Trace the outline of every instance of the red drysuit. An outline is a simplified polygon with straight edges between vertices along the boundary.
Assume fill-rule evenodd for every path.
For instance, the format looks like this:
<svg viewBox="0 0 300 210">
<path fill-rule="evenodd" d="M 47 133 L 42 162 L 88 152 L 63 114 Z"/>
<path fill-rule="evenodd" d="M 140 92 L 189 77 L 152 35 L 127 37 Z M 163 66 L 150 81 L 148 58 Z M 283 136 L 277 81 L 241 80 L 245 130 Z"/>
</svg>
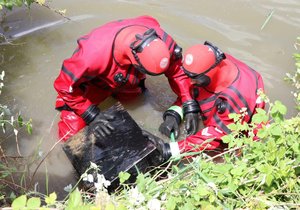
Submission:
<svg viewBox="0 0 300 210">
<path fill-rule="evenodd" d="M 135 26 L 141 26 L 155 29 L 160 38 L 165 42 L 169 49 L 171 59 L 169 67 L 165 74 L 173 91 L 177 94 L 178 98 L 182 103 L 192 98 L 189 91 L 190 87 L 189 79 L 180 68 L 181 64 L 181 59 L 175 58 L 174 51 L 176 43 L 165 31 L 161 29 L 159 24 L 154 18 L 147 16 L 143 16 L 135 18 L 115 21 L 106 24 L 95 29 L 87 35 L 83 36 L 77 40 L 78 46 L 71 58 L 64 60 L 60 73 L 53 85 L 58 93 L 56 104 L 56 109 L 61 110 L 61 118 L 59 124 L 59 138 L 66 140 L 86 125 L 81 116 L 91 105 L 97 105 L 103 101 L 109 96 L 113 96 L 120 100 L 128 100 L 142 93 L 142 85 L 146 76 L 137 70 L 131 65 L 120 65 L 114 56 L 120 46 L 115 45 L 116 38 L 121 31 Z"/>
<path fill-rule="evenodd" d="M 177 151 L 181 153 L 191 151 L 197 151 L 205 149 L 208 150 L 213 150 L 220 146 L 221 142 L 221 137 L 231 132 L 226 126 L 233 123 L 233 119 L 229 119 L 228 114 L 233 113 L 240 113 L 242 108 L 246 108 L 246 114 L 243 119 L 245 123 L 249 123 L 253 114 L 254 114 L 256 108 L 264 108 L 265 104 L 260 98 L 258 94 L 258 90 L 264 91 L 264 87 L 262 79 L 259 73 L 252 69 L 242 62 L 227 54 L 226 53 L 227 62 L 231 62 L 235 65 L 227 66 L 229 65 L 221 65 L 221 72 L 225 74 L 221 76 L 230 76 L 226 73 L 231 71 L 227 68 L 237 68 L 237 73 L 232 83 L 220 92 L 212 92 L 203 87 L 194 87 L 195 98 L 198 102 L 201 110 L 201 116 L 205 127 L 199 131 L 194 135 L 188 137 L 175 143 L 178 144 L 173 151 Z M 218 89 L 219 84 L 217 80 L 212 80 L 211 88 Z M 213 139 L 213 141 L 203 144 L 204 140 Z M 222 111 L 220 107 L 221 103 L 223 107 Z M 175 104 L 180 106 L 179 101 Z M 170 148 L 174 148 L 173 144 Z"/>
</svg>

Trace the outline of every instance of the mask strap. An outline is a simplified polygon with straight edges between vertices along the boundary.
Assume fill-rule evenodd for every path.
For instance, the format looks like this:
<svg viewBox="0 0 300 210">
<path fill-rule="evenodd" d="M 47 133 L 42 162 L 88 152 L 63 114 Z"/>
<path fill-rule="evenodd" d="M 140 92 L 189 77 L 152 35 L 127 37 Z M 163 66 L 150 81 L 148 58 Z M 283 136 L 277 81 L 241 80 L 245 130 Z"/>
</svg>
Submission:
<svg viewBox="0 0 300 210">
<path fill-rule="evenodd" d="M 148 74 L 154 76 L 159 75 L 150 72 L 143 66 L 138 56 L 138 53 L 141 53 L 146 46 L 151 42 L 159 37 L 156 32 L 153 28 L 149 29 L 141 36 L 140 34 L 138 34 L 136 36 L 136 40 L 131 43 L 130 46 L 132 53 L 138 65 L 134 65 L 136 69 L 145 74 Z"/>
</svg>

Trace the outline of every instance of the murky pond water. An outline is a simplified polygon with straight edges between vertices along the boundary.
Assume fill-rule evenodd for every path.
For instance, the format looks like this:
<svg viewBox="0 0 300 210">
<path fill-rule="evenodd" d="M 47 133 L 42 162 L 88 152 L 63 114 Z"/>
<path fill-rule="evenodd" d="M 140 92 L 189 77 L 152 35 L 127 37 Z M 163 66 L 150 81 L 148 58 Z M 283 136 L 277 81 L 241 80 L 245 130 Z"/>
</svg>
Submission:
<svg viewBox="0 0 300 210">
<path fill-rule="evenodd" d="M 272 100 L 279 100 L 289 107 L 288 117 L 295 114 L 293 99 L 290 85 L 283 81 L 285 73 L 294 71 L 294 61 L 291 55 L 296 51 L 293 45 L 300 31 L 300 0 L 288 0 L 284 1 L 276 0 L 263 1 L 257 0 L 229 0 L 225 2 L 220 0 L 210 1 L 200 0 L 178 1 L 180 0 L 151 1 L 113 0 L 109 1 L 81 0 L 64 1 L 52 0 L 51 7 L 68 10 L 66 14 L 72 20 L 67 20 L 45 8 L 34 6 L 30 12 L 19 9 L 7 14 L 6 19 L 2 21 L 2 32 L 15 39 L 12 45 L 0 45 L 0 70 L 6 71 L 5 86 L 1 98 L 1 102 L 9 105 L 16 111 L 20 111 L 25 119 L 32 118 L 33 122 L 33 134 L 29 136 L 23 130 L 19 137 L 20 153 L 25 156 L 33 154 L 39 145 L 38 154 L 43 158 L 50 151 L 49 155 L 40 167 L 35 177 L 38 186 L 41 191 L 45 191 L 45 180 L 47 175 L 49 180 L 49 191 L 57 191 L 63 194 L 62 188 L 70 183 L 74 183 L 72 167 L 59 146 L 52 148 L 56 141 L 58 114 L 54 109 L 54 105 L 56 94 L 53 87 L 53 82 L 58 74 L 63 60 L 71 55 L 76 46 L 76 39 L 96 27 L 109 21 L 119 19 L 147 14 L 153 16 L 158 19 L 162 26 L 184 49 L 189 46 L 209 40 L 217 45 L 224 51 L 230 53 L 239 58 L 261 73 L 264 80 L 267 93 Z M 135 106 L 127 106 L 128 111 L 140 125 L 155 134 L 160 135 L 157 130 L 160 123 L 163 111 L 171 104 L 175 97 L 169 88 L 167 81 L 162 75 L 158 77 L 148 77 L 146 84 L 149 90 L 148 94 L 142 97 Z M 1 136 L 5 141 L 1 144 L 8 154 L 16 154 L 15 138 L 5 135 Z M 272 17 L 265 27 L 260 30 L 267 17 L 273 11 Z M 102 107 L 107 107 L 114 103 L 110 98 Z"/>
</svg>

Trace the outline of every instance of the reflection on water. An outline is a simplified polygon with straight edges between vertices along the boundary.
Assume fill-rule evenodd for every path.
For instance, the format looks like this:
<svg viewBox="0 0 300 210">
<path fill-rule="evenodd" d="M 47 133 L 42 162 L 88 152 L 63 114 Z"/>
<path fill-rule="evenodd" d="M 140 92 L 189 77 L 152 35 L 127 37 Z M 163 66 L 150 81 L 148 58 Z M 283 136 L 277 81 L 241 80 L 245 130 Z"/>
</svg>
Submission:
<svg viewBox="0 0 300 210">
<path fill-rule="evenodd" d="M 76 41 L 78 37 L 89 32 L 93 28 L 112 20 L 147 14 L 156 17 L 169 34 L 173 35 L 175 39 L 184 49 L 190 45 L 208 40 L 216 44 L 224 51 L 230 53 L 239 58 L 261 73 L 265 83 L 267 93 L 272 100 L 280 100 L 289 107 L 288 116 L 295 115 L 293 99 L 290 93 L 291 87 L 282 80 L 286 72 L 292 72 L 294 68 L 294 61 L 292 55 L 295 51 L 293 44 L 299 35 L 300 17 L 300 2 L 296 0 L 281 1 L 277 0 L 266 1 L 252 0 L 241 1 L 229 0 L 225 3 L 221 1 L 190 0 L 188 5 L 183 1 L 157 1 L 135 1 L 127 0 L 95 1 L 89 0 L 85 1 L 75 0 L 71 2 L 54 0 L 51 4 L 54 8 L 66 9 L 71 22 L 44 8 L 34 6 L 29 15 L 27 11 L 20 9 L 13 10 L 2 23 L 2 32 L 14 39 L 14 45 L 0 46 L 0 70 L 6 70 L 5 85 L 0 101 L 9 105 L 16 111 L 20 111 L 24 117 L 33 119 L 33 135 L 29 136 L 22 131 L 19 137 L 19 142 L 22 154 L 26 156 L 31 154 L 38 144 L 42 158 L 47 153 L 56 141 L 58 115 L 54 108 L 56 94 L 53 87 L 53 82 L 58 74 L 63 60 L 71 55 L 76 46 Z M 162 76 L 157 77 L 149 77 L 147 81 L 148 91 L 136 104 L 126 106 L 130 114 L 140 125 L 155 134 L 160 135 L 157 130 L 160 123 L 163 111 L 170 105 L 175 98 L 168 85 L 167 80 Z M 60 147 L 55 147 L 41 166 L 35 178 L 39 184 L 41 191 L 45 188 L 45 174 L 49 174 L 50 190 L 60 191 L 65 186 L 74 181 L 72 177 L 72 168 Z M 16 150 L 14 138 L 4 135 L 5 142 L 2 144 L 9 154 L 16 154 Z M 274 10 L 272 17 L 264 29 L 260 29 L 267 17 Z M 101 106 L 108 107 L 114 103 L 113 99 L 109 99 Z"/>
</svg>

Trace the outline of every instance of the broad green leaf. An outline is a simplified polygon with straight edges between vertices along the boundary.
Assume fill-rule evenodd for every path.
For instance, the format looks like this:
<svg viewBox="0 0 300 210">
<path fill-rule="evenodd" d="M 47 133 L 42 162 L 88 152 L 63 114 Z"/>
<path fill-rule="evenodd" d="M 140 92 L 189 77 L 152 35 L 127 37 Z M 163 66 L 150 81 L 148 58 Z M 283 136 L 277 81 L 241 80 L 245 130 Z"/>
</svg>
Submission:
<svg viewBox="0 0 300 210">
<path fill-rule="evenodd" d="M 267 146 L 268 150 L 272 151 L 273 150 L 277 149 L 277 147 L 276 143 L 274 139 L 269 139 L 267 142 Z"/>
<path fill-rule="evenodd" d="M 176 208 L 176 204 L 177 198 L 176 198 L 172 196 L 171 196 L 167 199 L 166 206 L 167 210 L 174 210 Z"/>
<path fill-rule="evenodd" d="M 266 180 L 265 180 L 267 185 L 270 186 L 271 185 L 273 180 L 273 176 L 271 174 L 267 174 L 269 175 L 266 175 Z"/>
<path fill-rule="evenodd" d="M 240 119 L 241 115 L 239 114 L 234 113 L 230 113 L 229 115 L 228 113 L 228 116 L 231 120 L 232 118 L 234 122 L 236 122 Z"/>
<path fill-rule="evenodd" d="M 27 202 L 27 207 L 30 209 L 38 209 L 40 207 L 41 203 L 41 202 L 40 198 L 36 197 L 31 197 L 33 198 L 29 198 Z"/>
<path fill-rule="evenodd" d="M 216 207 L 210 204 L 204 206 L 200 209 L 203 210 L 216 210 Z"/>
<path fill-rule="evenodd" d="M 30 134 L 32 134 L 32 125 L 31 124 L 27 124 L 27 132 Z"/>
<path fill-rule="evenodd" d="M 186 210 L 194 210 L 195 208 L 195 207 L 191 201 L 190 202 L 190 198 L 187 202 L 185 202 L 184 206 L 179 209 Z"/>
<path fill-rule="evenodd" d="M 263 165 L 260 165 L 256 167 L 258 171 L 259 170 L 261 173 L 265 174 L 269 174 L 273 173 L 273 167 L 271 165 L 265 164 L 261 164 Z"/>
<path fill-rule="evenodd" d="M 251 123 L 258 124 L 259 124 L 263 122 L 266 123 L 268 121 L 268 117 L 265 110 L 258 108 L 256 110 L 257 113 L 254 114 L 251 120 L 253 122 Z"/>
<path fill-rule="evenodd" d="M 220 173 L 223 174 L 223 175 L 228 173 L 229 171 L 230 170 L 231 170 L 233 165 L 231 164 L 219 164 L 217 168 L 216 166 L 214 170 L 215 170 L 215 171 Z"/>
<path fill-rule="evenodd" d="M 77 187 L 70 195 L 69 199 L 68 200 L 68 204 L 66 209 L 71 210 L 78 206 L 81 206 L 82 204 L 82 197 Z"/>
<path fill-rule="evenodd" d="M 127 210 L 127 209 L 123 204 L 119 204 L 116 209 L 119 210 Z M 98 208 L 98 210 L 99 210 L 99 209 Z"/>
<path fill-rule="evenodd" d="M 210 192 L 206 187 L 202 187 L 197 189 L 197 193 L 202 197 L 206 196 L 211 193 Z"/>
<path fill-rule="evenodd" d="M 210 194 L 209 198 L 209 202 L 212 203 L 216 200 L 216 196 L 214 194 Z"/>
<path fill-rule="evenodd" d="M 18 123 L 19 127 L 22 127 L 23 125 L 23 119 L 19 114 L 18 119 Z"/>
<path fill-rule="evenodd" d="M 110 203 L 106 205 L 105 210 L 116 210 L 115 205 L 112 203 Z"/>
<path fill-rule="evenodd" d="M 234 137 L 231 135 L 226 135 L 222 137 L 222 141 L 225 143 L 228 143 L 234 141 Z"/>
<path fill-rule="evenodd" d="M 275 101 L 274 106 L 276 111 L 277 110 L 280 114 L 285 115 L 287 113 L 287 109 L 285 105 L 284 105 L 279 101 Z"/>
<path fill-rule="evenodd" d="M 56 193 L 54 192 L 52 193 L 48 196 L 46 196 L 45 201 L 48 205 L 52 205 L 55 204 L 57 197 Z"/>
<path fill-rule="evenodd" d="M 122 184 L 123 183 L 129 179 L 130 178 L 130 174 L 127 172 L 123 172 L 122 170 L 119 174 L 120 183 Z"/>
<path fill-rule="evenodd" d="M 146 180 L 144 174 L 139 174 L 137 177 L 137 181 L 136 179 L 137 186 L 140 192 L 144 191 L 146 187 Z"/>
<path fill-rule="evenodd" d="M 26 195 L 22 195 L 18 197 L 13 201 L 12 206 L 12 207 L 14 210 L 18 210 L 24 208 L 26 205 L 27 200 L 27 196 Z"/>
<path fill-rule="evenodd" d="M 231 181 L 228 185 L 228 188 L 233 192 L 237 190 L 238 189 L 238 185 L 237 185 L 232 182 Z"/>
<path fill-rule="evenodd" d="M 242 167 L 236 166 L 236 168 L 234 168 L 230 171 L 232 175 L 236 175 L 239 176 L 243 174 L 243 170 L 244 170 Z"/>
<path fill-rule="evenodd" d="M 293 151 L 297 154 L 299 155 L 300 151 L 300 146 L 299 142 L 294 142 L 292 146 Z"/>
<path fill-rule="evenodd" d="M 238 128 L 237 124 L 233 123 L 232 123 L 227 126 L 230 130 L 234 131 L 238 129 Z"/>
<path fill-rule="evenodd" d="M 273 129 L 270 129 L 271 134 L 275 136 L 281 136 L 282 134 L 282 130 L 280 126 L 278 125 L 276 125 L 271 128 Z"/>
<path fill-rule="evenodd" d="M 257 137 L 260 137 L 258 138 L 262 139 L 268 136 L 268 133 L 266 128 L 262 128 L 258 130 Z"/>
</svg>

